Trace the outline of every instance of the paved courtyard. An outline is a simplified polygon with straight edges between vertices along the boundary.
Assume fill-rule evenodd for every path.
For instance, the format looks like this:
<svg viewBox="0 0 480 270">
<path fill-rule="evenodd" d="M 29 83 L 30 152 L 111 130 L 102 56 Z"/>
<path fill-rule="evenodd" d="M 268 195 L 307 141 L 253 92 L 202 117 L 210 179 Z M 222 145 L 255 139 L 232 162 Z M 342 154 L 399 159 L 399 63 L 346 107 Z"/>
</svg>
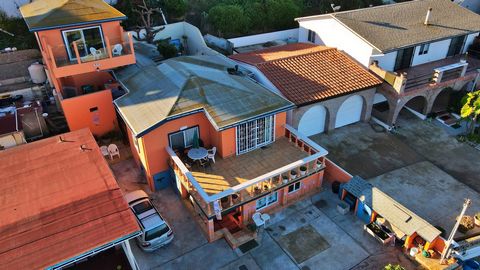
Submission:
<svg viewBox="0 0 480 270">
<path fill-rule="evenodd" d="M 329 158 L 354 175 L 359 175 L 373 183 L 382 190 L 407 207 L 434 225 L 443 227 L 448 233 L 452 228 L 456 217 L 460 212 L 464 198 L 471 198 L 473 203 L 466 213 L 472 215 L 480 210 L 480 183 L 478 182 L 480 174 L 480 152 L 469 146 L 459 142 L 435 122 L 422 121 L 403 111 L 398 121 L 400 128 L 396 134 L 377 132 L 368 123 L 361 123 L 349 126 L 336 130 L 329 134 L 313 136 L 312 139 L 326 148 L 329 152 Z"/>
<path fill-rule="evenodd" d="M 330 269 L 334 270 L 349 269 L 379 269 L 388 263 L 401 263 L 409 269 L 415 269 L 415 265 L 402 254 L 393 248 L 381 246 L 377 241 L 363 231 L 363 223 L 351 214 L 342 215 L 336 211 L 336 205 L 339 201 L 337 195 L 332 193 L 326 186 L 323 191 L 310 198 L 298 202 L 272 215 L 270 224 L 261 234 L 259 246 L 244 254 L 239 250 L 232 250 L 228 244 L 222 239 L 209 244 L 197 224 L 191 217 L 186 207 L 173 190 L 169 188 L 150 194 L 153 201 L 167 221 L 171 224 L 175 235 L 174 241 L 169 245 L 151 253 L 142 252 L 132 240 L 132 248 L 141 269 L 210 269 L 239 270 L 272 269 L 276 270 L 287 269 Z M 132 159 L 112 165 L 112 169 L 117 178 L 122 189 L 127 192 L 139 188 L 147 188 Z"/>
</svg>

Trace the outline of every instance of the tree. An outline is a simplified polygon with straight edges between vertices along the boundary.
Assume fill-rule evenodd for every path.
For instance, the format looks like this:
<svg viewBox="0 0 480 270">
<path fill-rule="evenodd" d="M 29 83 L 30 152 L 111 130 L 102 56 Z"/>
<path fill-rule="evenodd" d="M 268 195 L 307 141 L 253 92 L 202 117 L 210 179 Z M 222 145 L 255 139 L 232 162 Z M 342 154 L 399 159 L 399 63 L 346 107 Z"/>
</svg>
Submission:
<svg viewBox="0 0 480 270">
<path fill-rule="evenodd" d="M 468 93 L 467 95 L 462 98 L 462 100 L 461 117 L 468 120 L 471 124 L 469 129 L 470 129 L 469 133 L 472 135 L 474 134 L 477 121 L 480 114 L 480 90 L 476 90 L 478 91 Z"/>
<path fill-rule="evenodd" d="M 271 29 L 277 30 L 289 28 L 294 27 L 296 23 L 294 19 L 301 16 L 302 12 L 302 8 L 296 3 L 292 0 L 266 0 L 267 11 L 268 15 L 268 24 Z"/>
<path fill-rule="evenodd" d="M 155 25 L 153 16 L 156 14 L 160 14 L 163 18 L 163 10 L 159 7 L 155 7 L 156 5 L 151 4 L 147 5 L 146 1 L 143 0 L 141 5 L 137 5 L 138 8 L 133 8 L 133 12 L 138 14 L 140 19 L 141 25 L 138 25 L 134 28 L 137 34 L 135 39 L 141 41 L 145 41 L 151 44 L 154 42 L 155 35 L 160 31 L 164 30 L 164 27 L 160 27 L 156 29 L 154 27 Z M 144 36 L 140 35 L 141 30 L 145 30 Z"/>
<path fill-rule="evenodd" d="M 213 7 L 209 10 L 208 16 L 208 20 L 211 25 L 218 31 L 218 36 L 228 36 L 236 34 L 242 34 L 247 32 L 249 28 L 250 20 L 245 14 L 243 8 L 239 5 L 232 5 L 220 4 Z"/>
<path fill-rule="evenodd" d="M 177 18 L 179 17 L 183 17 L 185 14 L 187 10 L 187 2 L 184 0 L 164 0 L 164 6 L 166 11 L 170 18 L 171 17 Z"/>
</svg>

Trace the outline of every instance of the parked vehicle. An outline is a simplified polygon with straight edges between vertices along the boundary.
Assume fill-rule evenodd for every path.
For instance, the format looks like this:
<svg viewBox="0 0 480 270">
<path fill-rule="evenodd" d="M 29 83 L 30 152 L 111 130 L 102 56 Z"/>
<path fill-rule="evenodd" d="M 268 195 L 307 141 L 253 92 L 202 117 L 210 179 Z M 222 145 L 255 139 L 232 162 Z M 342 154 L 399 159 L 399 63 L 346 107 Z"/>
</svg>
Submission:
<svg viewBox="0 0 480 270">
<path fill-rule="evenodd" d="M 141 190 L 136 190 L 125 195 L 127 202 L 137 218 L 144 234 L 137 237 L 136 239 L 139 246 L 142 250 L 150 252 L 168 244 L 174 239 L 173 232 L 170 227 L 151 202 L 147 194 Z"/>
</svg>

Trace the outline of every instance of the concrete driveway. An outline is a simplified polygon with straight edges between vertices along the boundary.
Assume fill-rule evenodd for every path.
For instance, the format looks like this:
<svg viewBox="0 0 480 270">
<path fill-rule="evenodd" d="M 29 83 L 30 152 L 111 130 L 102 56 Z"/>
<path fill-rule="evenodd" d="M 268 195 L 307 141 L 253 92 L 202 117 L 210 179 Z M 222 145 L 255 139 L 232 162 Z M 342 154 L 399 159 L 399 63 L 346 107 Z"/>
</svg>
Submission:
<svg viewBox="0 0 480 270">
<path fill-rule="evenodd" d="M 311 138 L 329 151 L 329 158 L 354 175 L 359 175 L 370 181 L 398 201 L 434 225 L 440 226 L 449 232 L 452 228 L 456 217 L 460 212 L 464 198 L 470 198 L 474 202 L 466 213 L 472 215 L 480 210 L 480 185 L 478 181 L 480 176 L 480 152 L 465 144 L 460 143 L 440 126 L 433 122 L 423 121 L 407 113 L 402 113 L 398 121 L 400 128 L 396 134 L 377 132 L 367 123 L 360 123 L 342 128 L 327 134 L 316 135 Z"/>
<path fill-rule="evenodd" d="M 397 250 L 383 246 L 363 231 L 363 223 L 351 214 L 341 215 L 335 208 L 340 199 L 326 186 L 325 190 L 312 197 L 298 202 L 272 215 L 270 224 L 260 235 L 259 246 L 244 254 L 238 249 L 234 250 L 222 239 L 209 244 L 184 204 L 173 190 L 169 188 L 149 194 L 157 208 L 173 228 L 175 237 L 172 243 L 152 253 L 147 253 L 140 250 L 132 240 L 132 249 L 141 269 L 200 269 L 245 270 L 270 269 L 274 270 L 293 269 L 330 269 L 334 270 L 351 269 L 381 269 L 386 263 L 401 263 L 409 269 L 415 269 L 415 265 L 409 261 Z M 140 188 L 144 190 L 148 189 L 132 159 L 111 166 L 122 189 L 127 192 Z M 374 256 L 376 260 L 366 260 Z"/>
</svg>

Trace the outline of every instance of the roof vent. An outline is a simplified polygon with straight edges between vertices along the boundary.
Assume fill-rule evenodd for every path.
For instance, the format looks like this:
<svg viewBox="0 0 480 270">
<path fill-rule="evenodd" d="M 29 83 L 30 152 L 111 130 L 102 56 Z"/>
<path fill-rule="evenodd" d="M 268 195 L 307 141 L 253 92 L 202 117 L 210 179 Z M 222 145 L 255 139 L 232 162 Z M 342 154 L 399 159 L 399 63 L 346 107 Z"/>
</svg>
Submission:
<svg viewBox="0 0 480 270">
<path fill-rule="evenodd" d="M 432 9 L 430 6 L 429 8 L 426 15 L 424 23 L 424 25 L 429 25 L 429 21 L 431 16 Z"/>
</svg>

